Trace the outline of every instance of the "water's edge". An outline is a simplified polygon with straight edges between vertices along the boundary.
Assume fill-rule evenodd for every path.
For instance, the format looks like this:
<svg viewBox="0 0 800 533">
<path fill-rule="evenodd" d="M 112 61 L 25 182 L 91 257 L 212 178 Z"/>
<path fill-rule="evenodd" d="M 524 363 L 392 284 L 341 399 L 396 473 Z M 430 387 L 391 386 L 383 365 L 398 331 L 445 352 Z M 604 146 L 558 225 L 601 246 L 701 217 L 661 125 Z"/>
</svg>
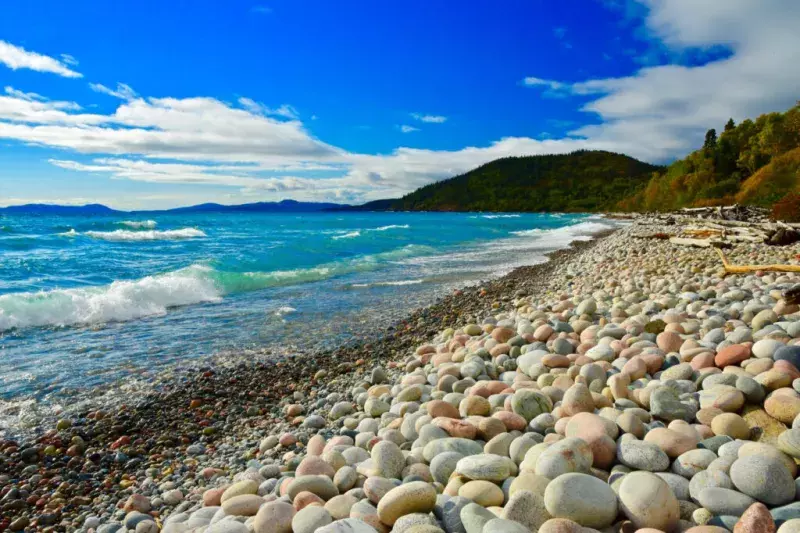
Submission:
<svg viewBox="0 0 800 533">
<path fill-rule="evenodd" d="M 419 341 L 421 337 L 412 337 L 414 329 L 408 326 L 418 320 L 419 315 L 442 305 L 444 301 L 453 299 L 457 305 L 465 305 L 464 292 L 486 283 L 503 284 L 505 280 L 513 280 L 521 276 L 535 276 L 537 271 L 557 267 L 556 258 L 575 253 L 616 231 L 620 225 L 610 220 L 609 229 L 592 235 L 591 239 L 577 237 L 565 246 L 541 255 L 533 255 L 531 263 L 515 267 L 509 272 L 475 283 L 462 284 L 448 295 L 440 295 L 426 305 L 399 311 L 398 318 L 388 318 L 364 334 L 362 338 L 323 349 L 279 352 L 271 347 L 220 352 L 197 359 L 186 359 L 170 364 L 142 377 L 131 375 L 120 381 L 98 385 L 84 391 L 75 391 L 72 402 L 61 404 L 39 402 L 32 398 L 17 399 L 12 402 L 0 400 L 0 438 L 32 437 L 53 426 L 57 418 L 78 416 L 92 410 L 113 410 L 124 404 L 143 404 L 165 392 L 189 385 L 197 374 L 212 368 L 217 372 L 234 369 L 241 366 L 266 362 L 272 364 L 278 361 L 290 361 L 295 358 L 331 358 L 345 351 L 360 349 L 376 342 L 396 346 Z"/>
</svg>

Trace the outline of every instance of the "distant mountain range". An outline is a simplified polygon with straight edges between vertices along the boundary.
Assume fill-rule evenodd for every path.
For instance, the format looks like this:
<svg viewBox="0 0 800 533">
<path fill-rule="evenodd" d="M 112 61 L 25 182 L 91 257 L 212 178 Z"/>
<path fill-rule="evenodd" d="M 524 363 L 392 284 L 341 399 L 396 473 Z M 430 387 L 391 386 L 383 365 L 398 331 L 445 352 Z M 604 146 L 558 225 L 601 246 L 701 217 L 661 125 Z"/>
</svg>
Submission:
<svg viewBox="0 0 800 533">
<path fill-rule="evenodd" d="M 29 204 L 0 208 L 0 214 L 52 215 L 69 216 L 93 216 L 135 214 L 163 214 L 178 213 L 182 214 L 201 213 L 261 212 L 291 213 L 314 212 L 345 209 L 353 207 L 348 205 L 332 203 L 302 202 L 291 200 L 283 200 L 279 202 L 262 202 L 234 205 L 225 205 L 214 203 L 206 203 L 193 206 L 162 210 L 128 211 L 116 210 L 100 204 L 91 204 L 80 206 L 73 206 L 42 204 Z"/>
</svg>

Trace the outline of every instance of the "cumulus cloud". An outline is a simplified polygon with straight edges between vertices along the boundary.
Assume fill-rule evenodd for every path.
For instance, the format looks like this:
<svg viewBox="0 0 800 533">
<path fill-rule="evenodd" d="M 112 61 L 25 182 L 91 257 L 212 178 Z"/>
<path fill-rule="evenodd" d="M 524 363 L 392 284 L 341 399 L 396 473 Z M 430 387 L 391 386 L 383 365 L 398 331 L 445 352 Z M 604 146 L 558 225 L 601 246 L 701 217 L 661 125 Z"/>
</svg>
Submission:
<svg viewBox="0 0 800 533">
<path fill-rule="evenodd" d="M 9 68 L 13 70 L 24 69 L 28 69 L 40 72 L 48 72 L 71 78 L 79 78 L 83 75 L 72 70 L 65 63 L 55 58 L 27 50 L 2 40 L 0 40 L 0 63 L 4 64 Z"/>
<path fill-rule="evenodd" d="M 419 128 L 404 124 L 399 126 L 400 131 L 403 133 L 410 133 L 419 131 Z"/>
<path fill-rule="evenodd" d="M 73 104 L 65 102 L 38 102 L 9 97 L 0 97 L 0 137 L 94 154 L 133 155 L 182 160 L 197 160 L 283 163 L 308 160 L 335 159 L 343 152 L 310 136 L 301 123 L 296 121 L 282 121 L 253 113 L 246 109 L 234 107 L 212 98 L 142 98 L 124 102 L 112 115 L 67 113 L 64 109 Z"/>
<path fill-rule="evenodd" d="M 447 117 L 439 115 L 433 115 L 417 113 L 411 113 L 411 117 L 419 121 L 427 123 L 437 123 L 441 124 L 447 121 Z"/>
<path fill-rule="evenodd" d="M 600 122 L 574 130 L 569 134 L 585 139 L 589 145 L 603 145 L 652 161 L 664 161 L 695 148 L 708 128 L 721 126 L 731 117 L 738 121 L 770 111 L 787 109 L 798 99 L 797 89 L 800 85 L 800 70 L 790 67 L 800 62 L 800 34 L 796 30 L 800 22 L 800 3 L 793 0 L 766 0 L 758 4 L 744 0 L 721 2 L 686 0 L 643 0 L 648 13 L 643 22 L 651 34 L 676 51 L 724 46 L 730 48 L 730 56 L 697 66 L 671 64 L 645 68 L 630 76 L 569 83 L 533 77 L 526 78 L 523 83 L 531 87 L 542 86 L 554 94 L 588 96 L 591 100 L 582 106 L 582 110 L 596 115 Z"/>
</svg>

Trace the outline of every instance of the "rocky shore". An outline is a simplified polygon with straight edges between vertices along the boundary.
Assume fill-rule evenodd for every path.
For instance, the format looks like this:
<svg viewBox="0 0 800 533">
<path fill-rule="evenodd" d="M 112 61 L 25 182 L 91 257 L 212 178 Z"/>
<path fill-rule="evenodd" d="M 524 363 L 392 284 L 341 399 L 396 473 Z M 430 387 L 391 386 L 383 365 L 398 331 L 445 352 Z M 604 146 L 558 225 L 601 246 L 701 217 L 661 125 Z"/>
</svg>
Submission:
<svg viewBox="0 0 800 533">
<path fill-rule="evenodd" d="M 500 279 L 460 291 L 413 313 L 381 336 L 324 353 L 202 369 L 113 410 L 82 413 L 31 441 L 0 441 L 0 531 L 79 531 L 157 533 L 387 532 L 429 533 L 643 531 L 800 532 L 797 462 L 800 453 L 800 308 L 793 298 L 800 274 L 762 273 L 722 276 L 716 250 L 684 247 L 665 240 L 632 238 L 636 235 L 675 232 L 661 221 L 641 218 L 614 233 L 551 255 L 549 263 L 519 269 Z M 735 242 L 725 253 L 732 264 L 800 264 L 800 244 L 776 248 L 755 242 Z"/>
</svg>

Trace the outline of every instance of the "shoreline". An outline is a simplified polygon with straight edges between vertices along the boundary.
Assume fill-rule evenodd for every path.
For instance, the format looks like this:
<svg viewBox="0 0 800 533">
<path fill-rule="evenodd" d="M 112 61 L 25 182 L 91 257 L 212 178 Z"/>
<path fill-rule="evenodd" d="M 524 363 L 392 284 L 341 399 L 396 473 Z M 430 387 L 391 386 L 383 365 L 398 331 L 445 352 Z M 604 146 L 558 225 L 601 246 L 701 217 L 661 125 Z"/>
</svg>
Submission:
<svg viewBox="0 0 800 533">
<path fill-rule="evenodd" d="M 475 288 L 486 285 L 491 286 L 507 278 L 512 279 L 528 268 L 537 268 L 561 256 L 561 252 L 573 251 L 574 247 L 592 241 L 583 241 L 578 237 L 566 247 L 543 254 L 543 262 L 517 267 L 499 277 L 482 280 L 459 286 L 448 294 L 440 294 L 426 305 L 415 306 L 404 312 L 398 313 L 399 317 L 377 326 L 368 331 L 362 330 L 354 334 L 352 340 L 326 348 L 295 348 L 288 346 L 281 352 L 277 342 L 265 347 L 228 349 L 196 359 L 186 359 L 148 373 L 146 369 L 135 369 L 127 376 L 85 390 L 85 395 L 73 392 L 68 396 L 56 396 L 41 406 L 46 410 L 51 409 L 51 404 L 65 404 L 74 398 L 87 405 L 77 408 L 68 408 L 61 411 L 37 415 L 37 424 L 19 425 L 0 430 L 0 439 L 27 440 L 38 438 L 45 431 L 37 428 L 43 424 L 56 422 L 61 417 L 75 417 L 97 409 L 106 410 L 117 408 L 124 403 L 119 397 L 124 395 L 143 396 L 158 395 L 163 390 L 169 391 L 193 374 L 210 367 L 223 367 L 227 372 L 259 362 L 269 366 L 276 361 L 315 358 L 341 357 L 349 350 L 362 345 L 374 343 L 376 336 L 382 344 L 397 341 L 399 329 L 407 328 L 410 322 L 423 318 L 437 306 L 446 304 L 453 298 L 453 294 L 466 291 L 474 296 Z M 32 401 L 38 408 L 40 400 L 27 396 L 8 400 L 14 403 Z M 617 229 L 613 228 L 590 236 L 593 240 L 607 235 Z M 451 305 L 457 307 L 468 301 L 461 296 L 459 302 Z M 416 332 L 419 328 L 410 328 Z"/>
<path fill-rule="evenodd" d="M 210 360 L 188 365 L 154 389 L 141 391 L 142 397 L 123 404 L 109 406 L 77 413 L 58 421 L 73 432 L 81 434 L 85 451 L 111 452 L 115 442 L 129 435 L 138 435 L 143 448 L 132 452 L 133 463 L 100 459 L 110 470 L 109 476 L 120 478 L 138 467 L 137 457 L 155 454 L 168 456 L 197 442 L 209 447 L 228 434 L 265 429 L 282 418 L 274 408 L 285 396 L 319 387 L 322 382 L 386 363 L 402 356 L 417 344 L 425 342 L 441 328 L 478 318 L 477 313 L 487 314 L 509 306 L 509 293 L 523 289 L 526 294 L 534 290 L 541 280 L 557 269 L 559 261 L 583 253 L 620 229 L 615 228 L 593 235 L 590 241 L 574 240 L 567 247 L 544 254 L 547 259 L 541 263 L 516 268 L 501 277 L 458 289 L 426 306 L 415 309 L 386 328 L 377 340 L 361 339 L 327 350 L 307 354 L 277 355 L 257 351 L 253 353 L 213 356 Z M 44 459 L 51 467 L 73 468 L 78 464 L 75 456 L 48 457 L 47 447 L 55 444 L 68 448 L 59 438 L 56 429 L 40 428 L 37 432 L 17 438 L 0 438 L 0 490 L 3 477 L 20 473 L 15 467 L 33 464 L 26 461 L 9 464 L 9 456 Z M 193 406 L 199 403 L 214 406 L 213 423 Z M 247 415 L 233 425 L 228 419 L 235 413 Z M 221 416 L 223 427 L 213 432 L 206 430 L 218 423 Z M 322 369 L 328 375 L 321 379 L 313 378 Z M 218 362 L 225 364 L 220 370 L 212 370 L 212 365 Z M 506 302 L 493 310 L 495 299 Z M 247 392 L 259 388 L 257 395 L 249 397 Z M 265 387 L 257 387 L 259 380 L 269 384 Z M 243 357 L 256 357 L 247 362 Z M 165 440 L 167 434 L 177 436 Z"/>
</svg>

